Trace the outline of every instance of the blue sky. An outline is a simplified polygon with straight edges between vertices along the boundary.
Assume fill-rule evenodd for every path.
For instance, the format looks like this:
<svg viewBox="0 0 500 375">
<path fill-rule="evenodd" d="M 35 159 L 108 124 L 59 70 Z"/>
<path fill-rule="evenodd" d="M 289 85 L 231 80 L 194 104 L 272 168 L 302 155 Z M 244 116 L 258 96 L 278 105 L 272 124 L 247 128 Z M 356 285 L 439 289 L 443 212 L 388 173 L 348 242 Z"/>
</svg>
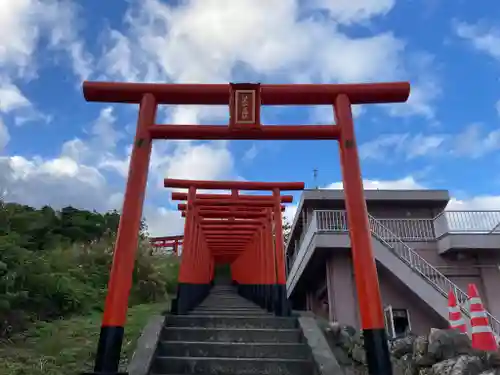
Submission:
<svg viewBox="0 0 500 375">
<path fill-rule="evenodd" d="M 33 205 L 73 206 L 101 211 L 121 207 L 129 152 L 137 115 L 137 106 L 85 103 L 81 89 L 82 80 L 178 82 L 183 83 L 215 83 L 233 81 L 259 81 L 263 83 L 322 83 L 409 80 L 413 91 L 407 104 L 355 107 L 356 130 L 366 188 L 447 188 L 454 198 L 450 207 L 461 209 L 500 209 L 500 36 L 498 7 L 492 0 L 477 2 L 433 0 L 406 1 L 386 0 L 208 0 L 167 2 L 157 0 L 97 1 L 16 0 L 0 9 L 0 187 L 6 199 Z M 182 222 L 161 185 L 163 177 L 203 179 L 236 179 L 278 181 L 304 181 L 309 188 L 314 186 L 313 169 L 318 168 L 318 185 L 337 189 L 341 178 L 337 145 L 334 141 L 230 142 L 155 142 L 144 212 L 153 235 L 181 232 Z M 329 107 L 265 107 L 262 122 L 272 124 L 328 124 L 334 120 Z M 216 124 L 227 122 L 228 114 L 225 107 L 161 107 L 158 122 Z"/>
</svg>

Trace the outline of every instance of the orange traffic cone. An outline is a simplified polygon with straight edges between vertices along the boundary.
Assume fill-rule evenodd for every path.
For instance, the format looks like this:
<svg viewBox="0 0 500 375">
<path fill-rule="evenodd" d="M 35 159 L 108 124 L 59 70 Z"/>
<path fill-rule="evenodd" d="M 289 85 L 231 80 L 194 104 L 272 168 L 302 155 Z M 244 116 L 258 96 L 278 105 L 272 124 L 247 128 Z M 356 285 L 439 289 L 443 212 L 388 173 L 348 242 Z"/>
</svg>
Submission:
<svg viewBox="0 0 500 375">
<path fill-rule="evenodd" d="M 472 338 L 472 344 L 473 348 L 485 351 L 497 351 L 498 347 L 491 328 L 489 324 L 487 315 L 485 311 L 477 289 L 474 284 L 468 284 L 468 290 L 471 322 Z"/>
<path fill-rule="evenodd" d="M 461 332 L 467 334 L 467 327 L 461 311 L 457 304 L 456 297 L 452 290 L 450 290 L 448 296 L 449 323 L 451 329 L 457 329 Z"/>
</svg>

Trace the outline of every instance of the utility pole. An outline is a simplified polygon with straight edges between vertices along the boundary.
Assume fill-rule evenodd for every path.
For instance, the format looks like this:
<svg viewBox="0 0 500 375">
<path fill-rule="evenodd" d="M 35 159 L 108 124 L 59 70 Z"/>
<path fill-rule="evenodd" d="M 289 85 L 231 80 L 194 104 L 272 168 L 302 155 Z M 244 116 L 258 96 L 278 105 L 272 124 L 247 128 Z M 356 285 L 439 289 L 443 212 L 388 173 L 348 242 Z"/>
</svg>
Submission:
<svg viewBox="0 0 500 375">
<path fill-rule="evenodd" d="M 315 185 L 314 189 L 318 190 L 319 188 L 318 183 L 317 185 L 318 169 L 316 168 L 313 169 L 314 187 Z"/>
</svg>

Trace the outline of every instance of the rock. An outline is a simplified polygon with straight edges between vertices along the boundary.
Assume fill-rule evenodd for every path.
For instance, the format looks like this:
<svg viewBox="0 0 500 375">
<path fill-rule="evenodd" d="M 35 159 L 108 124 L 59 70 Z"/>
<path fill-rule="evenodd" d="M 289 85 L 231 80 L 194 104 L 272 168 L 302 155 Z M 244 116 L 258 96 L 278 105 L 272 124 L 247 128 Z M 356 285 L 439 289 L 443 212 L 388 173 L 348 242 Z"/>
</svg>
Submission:
<svg viewBox="0 0 500 375">
<path fill-rule="evenodd" d="M 436 375 L 480 375 L 482 371 L 485 371 L 484 366 L 479 357 L 467 355 L 458 356 L 460 357 L 445 360 L 440 362 L 433 365 L 431 374 Z"/>
<path fill-rule="evenodd" d="M 437 361 L 443 361 L 462 355 L 472 355 L 476 353 L 472 347 L 471 342 L 468 336 L 455 329 L 449 329 L 445 330 L 434 330 L 429 336 L 428 353 L 432 355 Z"/>
<path fill-rule="evenodd" d="M 429 368 L 422 368 L 418 370 L 418 375 L 434 375 L 433 371 L 431 367 L 427 367 Z"/>
<path fill-rule="evenodd" d="M 484 356 L 484 362 L 488 367 L 499 368 L 500 370 L 500 352 L 498 351 L 496 352 L 486 352 Z"/>
<path fill-rule="evenodd" d="M 484 352 L 473 349 L 469 337 L 456 330 L 448 329 L 444 330 L 432 329 L 428 336 L 418 336 L 410 335 L 391 341 L 389 345 L 394 375 L 500 375 L 500 352 Z M 355 373 L 360 374 L 367 373 L 367 364 L 363 334 L 352 327 L 335 322 L 331 323 L 322 322 L 320 326 L 324 333 L 336 358 L 349 374 Z"/>
<path fill-rule="evenodd" d="M 366 359 L 366 353 L 363 346 L 356 344 L 353 348 L 350 353 L 350 357 L 356 362 L 365 365 L 367 364 Z"/>
<path fill-rule="evenodd" d="M 411 353 L 403 355 L 400 359 L 397 359 L 393 358 L 392 361 L 393 374 L 398 375 L 414 375 L 414 368 L 413 364 L 412 355 Z"/>
<path fill-rule="evenodd" d="M 423 367 L 427 367 L 431 366 L 436 363 L 436 360 L 432 354 L 428 353 L 428 346 L 429 344 L 428 337 L 424 336 L 419 336 L 414 340 L 413 347 L 413 362 L 417 368 Z"/>
<path fill-rule="evenodd" d="M 416 338 L 413 335 L 405 337 L 395 340 L 392 345 L 391 350 L 391 354 L 394 358 L 399 359 L 403 357 L 404 355 L 408 354 L 413 353 L 413 350 L 414 342 Z"/>
</svg>

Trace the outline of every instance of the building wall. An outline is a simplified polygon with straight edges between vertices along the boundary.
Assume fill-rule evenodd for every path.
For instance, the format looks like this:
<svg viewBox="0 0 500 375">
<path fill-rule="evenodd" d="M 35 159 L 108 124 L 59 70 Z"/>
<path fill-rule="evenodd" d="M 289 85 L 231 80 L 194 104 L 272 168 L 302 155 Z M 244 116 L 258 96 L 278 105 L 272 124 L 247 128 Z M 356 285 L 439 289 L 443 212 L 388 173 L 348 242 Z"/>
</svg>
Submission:
<svg viewBox="0 0 500 375">
<path fill-rule="evenodd" d="M 348 252 L 339 250 L 337 251 L 333 250 L 330 259 L 326 260 L 327 283 L 329 299 L 329 306 L 330 310 L 329 317 L 330 321 L 337 321 L 343 324 L 347 324 L 355 327 L 359 327 L 359 314 L 357 304 L 357 300 L 356 291 L 352 269 L 352 260 Z"/>
<path fill-rule="evenodd" d="M 500 245 L 497 251 L 488 254 L 478 249 L 469 251 L 465 250 L 460 252 L 465 258 L 461 259 L 452 254 L 439 255 L 436 241 L 424 242 L 404 241 L 407 245 L 413 249 L 461 289 L 466 292 L 469 283 L 474 283 L 477 287 L 488 311 L 500 319 L 500 269 Z M 351 261 L 348 251 L 332 248 L 332 256 L 326 263 L 327 274 L 329 289 L 329 318 L 347 324 L 359 327 L 359 317 Z M 435 314 L 432 310 L 426 312 L 426 307 L 417 296 L 411 295 L 403 284 L 382 271 L 379 275 L 382 295 L 385 304 L 390 304 L 395 308 L 409 308 L 412 327 L 417 330 L 439 325 L 441 317 L 436 316 L 429 318 L 429 314 Z M 411 204 L 406 205 L 402 202 L 371 202 L 367 201 L 368 212 L 378 219 L 432 219 L 441 212 L 442 208 Z M 345 210 L 344 200 L 305 201 L 302 210 L 303 217 L 302 224 L 302 230 L 296 230 L 293 234 L 294 238 L 301 241 L 312 219 L 313 210 Z M 322 311 L 322 306 L 318 306 L 318 311 Z"/>
<path fill-rule="evenodd" d="M 346 251 L 337 251 L 333 250 L 332 255 L 327 262 L 327 275 L 329 279 L 328 283 L 330 302 L 330 320 L 339 322 L 360 328 L 360 323 L 356 291 L 352 269 L 352 260 L 350 254 Z M 446 328 L 446 322 L 400 282 L 387 271 L 379 269 L 379 283 L 384 307 L 390 305 L 394 308 L 401 308 L 408 309 L 413 333 L 424 334 L 428 333 L 430 328 Z"/>
<path fill-rule="evenodd" d="M 494 252 L 483 252 L 479 250 L 473 250 L 465 252 L 459 252 L 445 256 L 438 254 L 436 242 L 408 242 L 406 243 L 439 271 L 447 277 L 461 289 L 467 293 L 468 283 L 474 283 L 477 287 L 486 309 L 493 315 L 498 318 L 500 317 L 500 270 L 498 266 L 500 263 L 500 245 L 498 253 Z"/>
</svg>

